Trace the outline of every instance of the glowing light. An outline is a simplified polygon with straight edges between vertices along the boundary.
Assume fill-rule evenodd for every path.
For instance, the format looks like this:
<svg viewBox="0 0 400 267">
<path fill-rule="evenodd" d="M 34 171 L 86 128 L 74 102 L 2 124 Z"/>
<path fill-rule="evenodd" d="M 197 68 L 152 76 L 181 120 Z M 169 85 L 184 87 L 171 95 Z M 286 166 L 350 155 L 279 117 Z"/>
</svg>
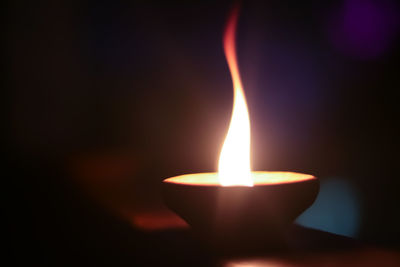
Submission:
<svg viewBox="0 0 400 267">
<path fill-rule="evenodd" d="M 251 174 L 252 183 L 255 185 L 269 185 L 299 182 L 316 179 L 313 175 L 299 173 L 291 172 L 282 172 L 272 171 L 268 172 L 262 171 L 252 171 Z M 165 182 L 170 183 L 189 185 L 196 186 L 220 186 L 220 179 L 219 174 L 215 173 L 198 173 L 194 174 L 189 174 L 181 175 L 169 178 L 163 181 Z"/>
<path fill-rule="evenodd" d="M 220 154 L 218 170 L 219 172 L 219 181 L 221 185 L 226 186 L 238 185 L 249 186 L 253 186 L 253 181 L 251 176 L 250 157 L 250 126 L 249 115 L 246 101 L 237 63 L 235 43 L 235 34 L 238 17 L 238 8 L 234 8 L 232 12 L 227 24 L 224 36 L 224 48 L 225 54 L 230 71 L 233 83 L 234 95 L 234 101 L 232 115 L 229 128 Z"/>
</svg>

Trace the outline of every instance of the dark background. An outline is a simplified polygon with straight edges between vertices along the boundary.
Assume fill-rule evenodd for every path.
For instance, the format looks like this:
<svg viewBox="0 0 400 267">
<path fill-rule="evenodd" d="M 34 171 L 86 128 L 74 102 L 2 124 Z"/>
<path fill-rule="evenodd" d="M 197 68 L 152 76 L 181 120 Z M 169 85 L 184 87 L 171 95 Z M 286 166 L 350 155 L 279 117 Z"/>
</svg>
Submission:
<svg viewBox="0 0 400 267">
<path fill-rule="evenodd" d="M 43 2 L 13 1 L 7 4 L 5 20 L 6 107 L 7 115 L 4 189 L 8 198 L 4 205 L 12 259 L 29 258 L 34 263 L 54 265 L 80 259 L 87 263 L 121 263 L 154 260 L 150 252 L 154 250 L 163 257 L 171 251 L 160 238 L 138 229 L 151 225 L 142 214 L 154 219 L 155 225 L 181 223 L 164 209 L 159 192 L 160 182 L 165 178 L 183 173 L 215 171 L 219 152 L 229 122 L 232 102 L 232 86 L 222 47 L 222 34 L 231 1 L 180 3 L 119 2 L 115 1 Z M 399 191 L 398 99 L 399 81 L 399 5 L 393 1 L 344 1 L 245 1 L 242 5 L 237 41 L 239 63 L 251 116 L 253 169 L 258 170 L 285 170 L 316 174 L 323 182 L 335 179 L 344 183 L 353 207 L 349 214 L 340 212 L 347 207 L 340 189 L 335 191 L 323 215 L 315 213 L 312 220 L 329 220 L 330 211 L 353 228 L 348 235 L 366 242 L 386 247 L 398 247 L 400 238 Z M 347 216 L 356 217 L 356 221 L 346 220 Z"/>
</svg>

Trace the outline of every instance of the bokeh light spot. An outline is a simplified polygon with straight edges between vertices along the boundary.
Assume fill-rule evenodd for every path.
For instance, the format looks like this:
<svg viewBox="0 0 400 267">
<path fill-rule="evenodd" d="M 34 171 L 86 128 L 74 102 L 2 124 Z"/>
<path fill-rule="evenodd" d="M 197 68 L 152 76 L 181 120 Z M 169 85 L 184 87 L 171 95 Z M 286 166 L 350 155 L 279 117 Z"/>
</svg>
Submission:
<svg viewBox="0 0 400 267">
<path fill-rule="evenodd" d="M 351 237 L 356 237 L 358 232 L 360 217 L 360 202 L 355 189 L 347 180 L 339 178 L 329 178 L 327 179 L 322 179 L 321 182 L 319 195 L 313 205 L 300 216 L 297 220 L 298 223 L 304 226 L 313 228 L 333 233 Z"/>
</svg>

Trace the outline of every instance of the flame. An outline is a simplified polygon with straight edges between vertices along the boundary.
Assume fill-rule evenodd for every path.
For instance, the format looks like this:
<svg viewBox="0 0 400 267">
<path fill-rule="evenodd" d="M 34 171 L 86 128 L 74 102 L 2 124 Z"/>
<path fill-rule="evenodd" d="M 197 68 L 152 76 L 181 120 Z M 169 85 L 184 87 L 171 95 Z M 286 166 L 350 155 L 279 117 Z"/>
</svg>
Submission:
<svg viewBox="0 0 400 267">
<path fill-rule="evenodd" d="M 250 158 L 250 124 L 249 115 L 244 92 L 239 72 L 236 55 L 235 38 L 236 27 L 238 18 L 238 7 L 233 9 L 228 21 L 224 36 L 224 51 L 230 71 L 233 83 L 234 95 L 234 99 L 233 110 L 229 128 L 220 154 L 218 170 L 219 174 L 219 181 L 221 185 L 226 186 L 240 185 L 245 186 L 253 186 L 253 181 L 251 177 Z"/>
</svg>

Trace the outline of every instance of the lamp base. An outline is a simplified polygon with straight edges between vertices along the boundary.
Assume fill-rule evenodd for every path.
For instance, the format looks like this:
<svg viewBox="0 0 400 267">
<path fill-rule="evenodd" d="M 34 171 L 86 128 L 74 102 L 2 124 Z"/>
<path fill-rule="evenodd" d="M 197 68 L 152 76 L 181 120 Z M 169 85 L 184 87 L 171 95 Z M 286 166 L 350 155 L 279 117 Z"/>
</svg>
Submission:
<svg viewBox="0 0 400 267">
<path fill-rule="evenodd" d="M 238 186 L 223 187 L 213 180 L 217 181 L 218 177 L 216 173 L 186 175 L 165 179 L 163 185 L 163 193 L 166 205 L 188 223 L 191 227 L 195 236 L 210 248 L 222 252 L 256 251 L 262 248 L 278 249 L 284 246 L 284 239 L 285 231 L 298 216 L 314 202 L 319 190 L 319 181 L 314 176 L 296 173 L 282 172 L 254 172 L 253 175 L 258 175 L 254 187 Z M 208 183 L 200 184 L 201 178 Z"/>
</svg>

